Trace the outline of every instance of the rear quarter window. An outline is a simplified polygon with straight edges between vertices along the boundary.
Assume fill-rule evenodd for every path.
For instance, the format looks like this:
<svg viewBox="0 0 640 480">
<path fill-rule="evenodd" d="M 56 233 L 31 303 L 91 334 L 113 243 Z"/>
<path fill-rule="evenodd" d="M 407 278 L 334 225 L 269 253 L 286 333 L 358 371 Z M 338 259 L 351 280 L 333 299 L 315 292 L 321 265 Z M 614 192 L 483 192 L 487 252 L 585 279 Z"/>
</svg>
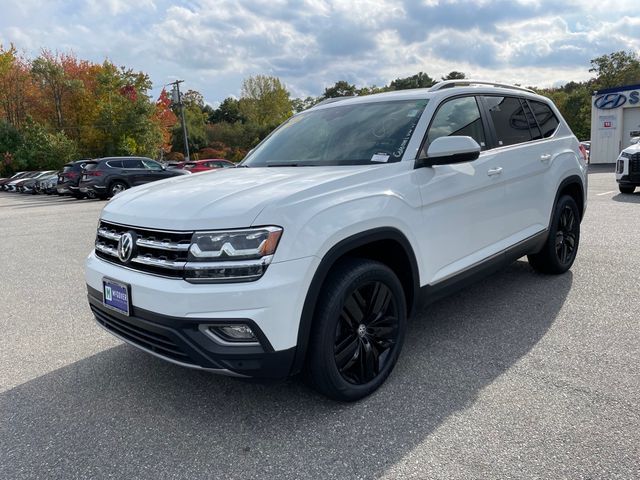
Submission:
<svg viewBox="0 0 640 480">
<path fill-rule="evenodd" d="M 112 160 L 107 162 L 107 165 L 112 168 L 123 168 L 123 162 L 120 160 Z"/>
<path fill-rule="evenodd" d="M 547 138 L 553 135 L 559 125 L 559 121 L 549 106 L 543 102 L 535 101 L 529 101 L 530 104 L 537 121 L 541 129 L 543 138 Z"/>
</svg>

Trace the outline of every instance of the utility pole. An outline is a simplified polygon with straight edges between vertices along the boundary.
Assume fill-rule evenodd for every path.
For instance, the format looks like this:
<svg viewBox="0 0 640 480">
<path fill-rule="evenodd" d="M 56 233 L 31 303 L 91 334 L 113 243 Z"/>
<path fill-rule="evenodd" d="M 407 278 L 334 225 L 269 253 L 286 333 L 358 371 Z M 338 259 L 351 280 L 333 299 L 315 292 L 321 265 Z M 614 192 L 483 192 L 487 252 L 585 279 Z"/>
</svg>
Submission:
<svg viewBox="0 0 640 480">
<path fill-rule="evenodd" d="M 168 84 L 173 86 L 172 93 L 172 101 L 178 104 L 180 111 L 181 121 L 183 133 L 185 153 L 185 161 L 189 161 L 190 157 L 188 141 L 188 137 L 184 113 L 184 106 L 179 88 L 179 84 L 184 82 L 184 80 L 177 80 L 173 82 Z"/>
</svg>

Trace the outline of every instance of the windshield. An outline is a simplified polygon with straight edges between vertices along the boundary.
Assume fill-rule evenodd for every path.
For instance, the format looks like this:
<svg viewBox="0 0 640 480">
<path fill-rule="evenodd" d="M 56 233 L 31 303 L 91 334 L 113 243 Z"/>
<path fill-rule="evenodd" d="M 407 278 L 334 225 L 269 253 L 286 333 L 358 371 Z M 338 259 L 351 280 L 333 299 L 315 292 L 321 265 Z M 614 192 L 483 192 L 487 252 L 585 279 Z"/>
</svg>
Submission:
<svg viewBox="0 0 640 480">
<path fill-rule="evenodd" d="M 393 162 L 400 160 L 428 100 L 414 100 L 386 101 L 336 106 L 304 112 L 291 118 L 269 136 L 247 157 L 242 166 L 255 167 L 270 166 L 327 165 L 352 165 Z"/>
</svg>

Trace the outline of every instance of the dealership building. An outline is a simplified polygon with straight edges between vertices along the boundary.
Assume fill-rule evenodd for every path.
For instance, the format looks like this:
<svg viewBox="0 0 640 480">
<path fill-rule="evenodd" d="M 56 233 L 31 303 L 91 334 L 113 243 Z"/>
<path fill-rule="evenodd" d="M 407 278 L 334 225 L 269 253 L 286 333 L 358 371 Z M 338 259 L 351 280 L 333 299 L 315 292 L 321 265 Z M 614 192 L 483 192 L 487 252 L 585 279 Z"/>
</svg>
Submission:
<svg viewBox="0 0 640 480">
<path fill-rule="evenodd" d="M 594 92 L 592 98 L 591 123 L 591 138 L 590 163 L 615 163 L 620 151 L 630 145 L 633 137 L 640 137 L 640 85 L 625 86 L 603 89 Z"/>
</svg>

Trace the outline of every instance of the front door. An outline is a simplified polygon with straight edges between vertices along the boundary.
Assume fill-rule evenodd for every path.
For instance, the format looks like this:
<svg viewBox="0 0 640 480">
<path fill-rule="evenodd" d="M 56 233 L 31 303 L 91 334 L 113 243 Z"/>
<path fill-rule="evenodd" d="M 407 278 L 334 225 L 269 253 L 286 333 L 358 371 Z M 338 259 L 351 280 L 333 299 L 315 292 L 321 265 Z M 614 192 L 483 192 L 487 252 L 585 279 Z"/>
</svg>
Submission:
<svg viewBox="0 0 640 480">
<path fill-rule="evenodd" d="M 475 161 L 451 165 L 441 165 L 414 170 L 414 179 L 420 189 L 422 200 L 422 223 L 419 229 L 425 265 L 427 283 L 434 284 L 466 269 L 475 264 L 492 256 L 501 250 L 499 243 L 504 236 L 502 217 L 504 210 L 504 188 L 501 176 L 502 168 L 493 152 L 489 150 L 480 152 L 480 157 Z M 487 145 L 487 137 L 476 98 L 471 95 L 446 100 L 438 107 L 428 131 L 422 154 L 428 150 L 428 145 L 434 140 L 442 136 L 460 135 L 473 137 L 484 150 Z"/>
</svg>

